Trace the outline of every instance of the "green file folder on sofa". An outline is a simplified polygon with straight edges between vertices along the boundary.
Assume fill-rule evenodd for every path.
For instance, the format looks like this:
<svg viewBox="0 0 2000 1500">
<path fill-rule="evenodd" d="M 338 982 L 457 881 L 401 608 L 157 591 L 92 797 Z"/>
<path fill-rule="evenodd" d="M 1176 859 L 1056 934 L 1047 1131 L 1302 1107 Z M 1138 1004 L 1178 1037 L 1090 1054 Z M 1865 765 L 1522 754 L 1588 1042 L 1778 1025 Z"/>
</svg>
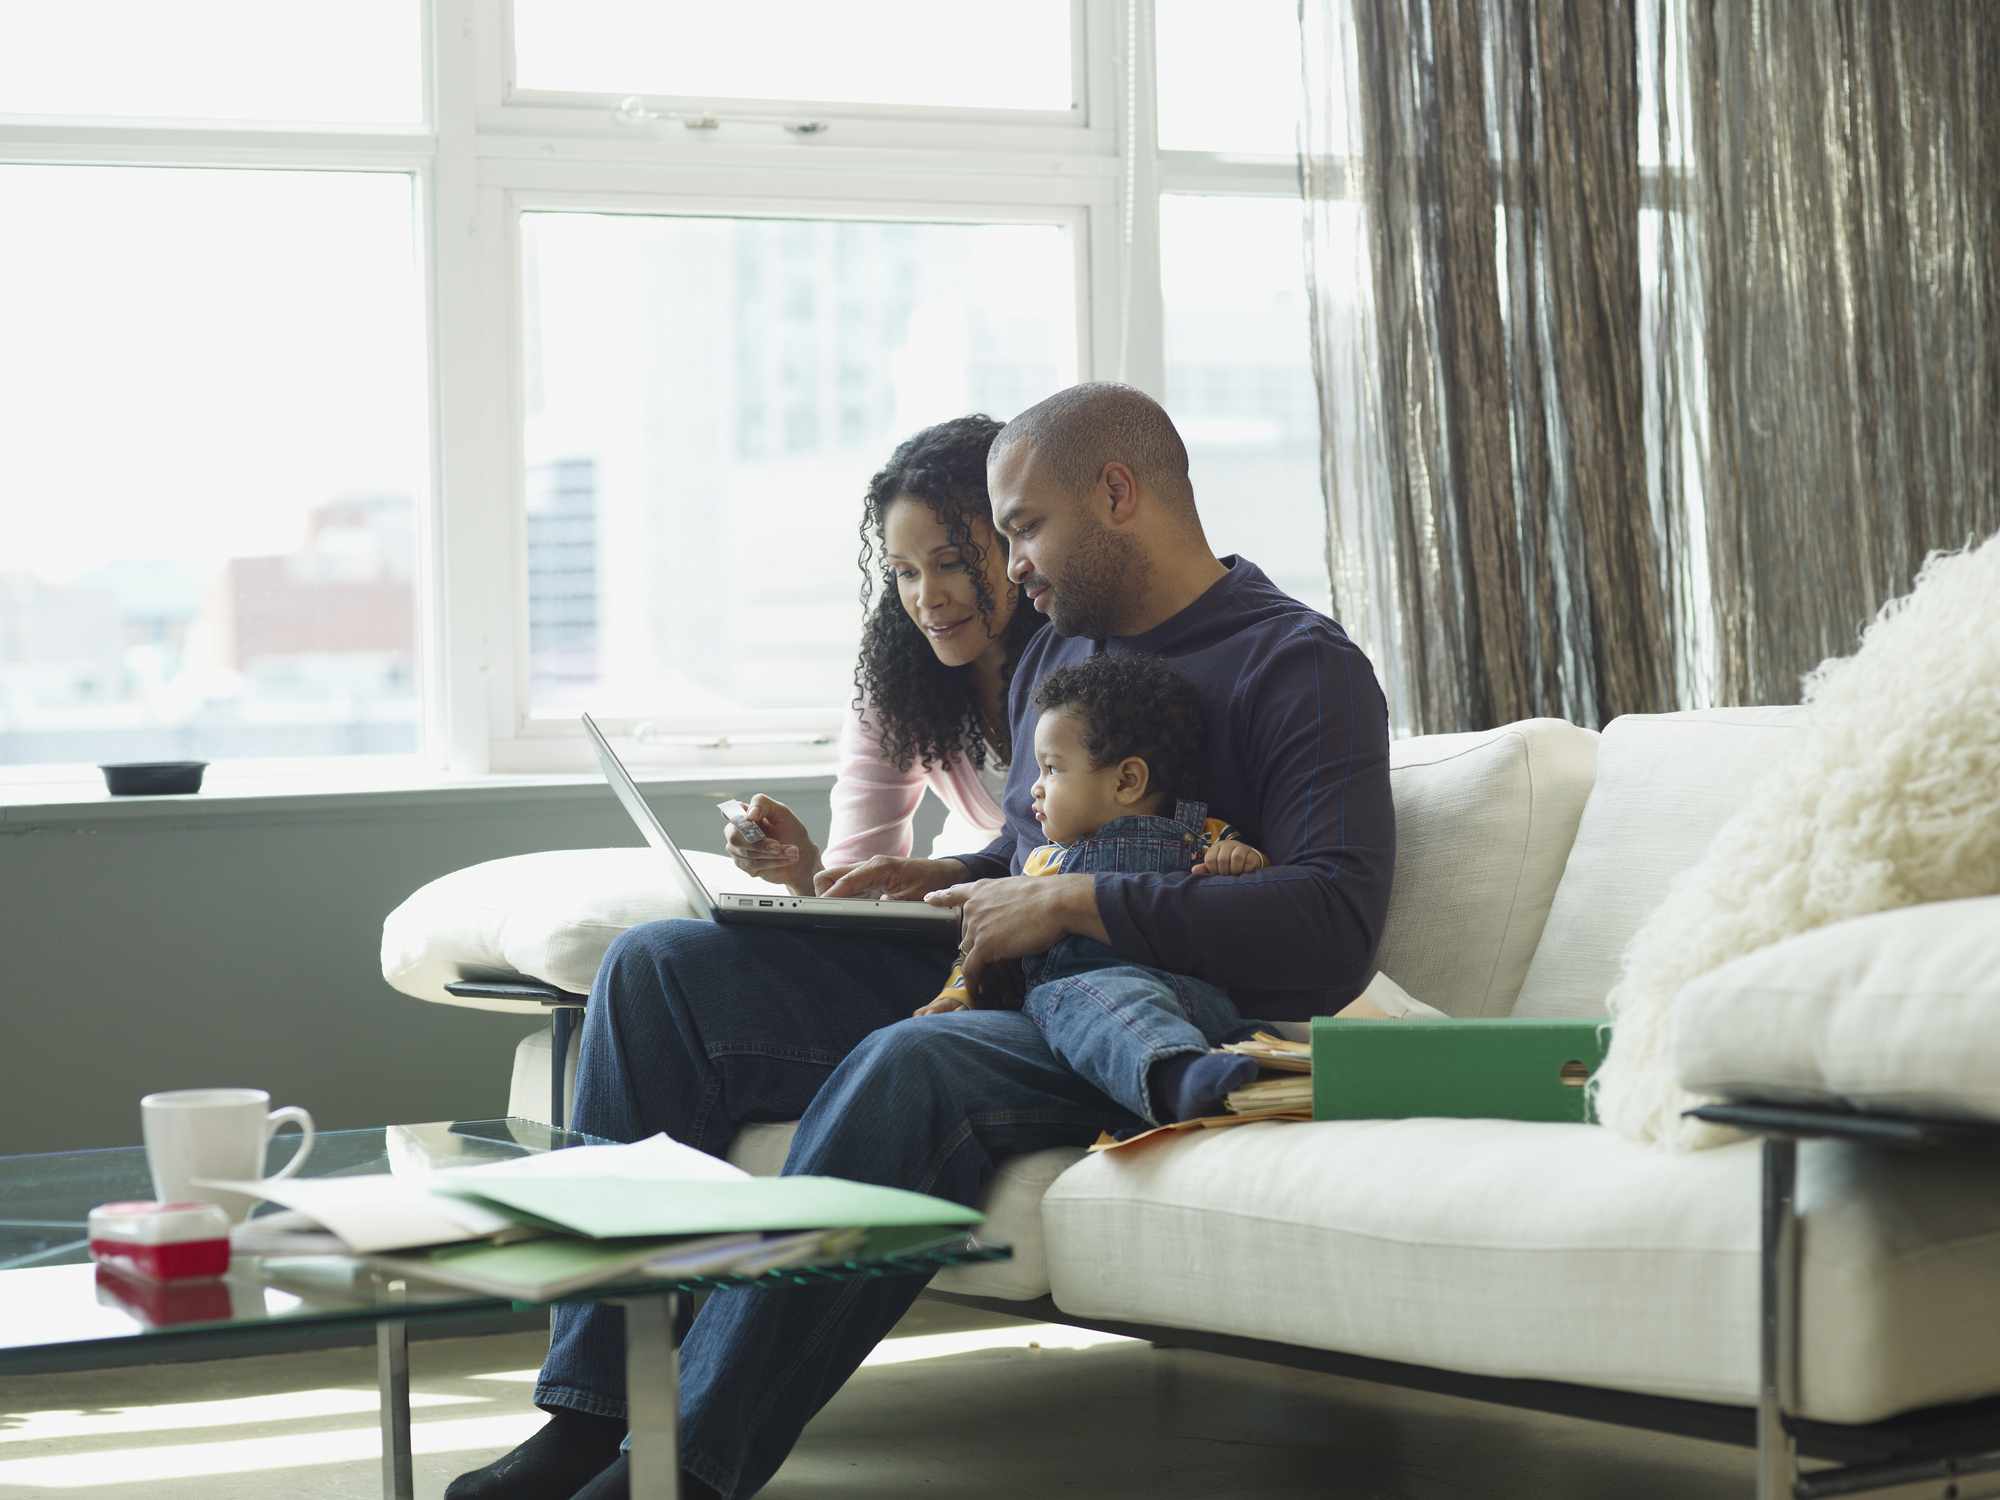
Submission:
<svg viewBox="0 0 2000 1500">
<path fill-rule="evenodd" d="M 1603 1022 L 1533 1019 L 1453 1020 L 1343 1020 L 1322 1016 L 1311 1021 L 1313 1117 L 1318 1120 L 1425 1117 L 1495 1118 L 1576 1123 L 1589 1121 L 1585 1081 L 1603 1060 L 1610 1028 Z"/>
</svg>

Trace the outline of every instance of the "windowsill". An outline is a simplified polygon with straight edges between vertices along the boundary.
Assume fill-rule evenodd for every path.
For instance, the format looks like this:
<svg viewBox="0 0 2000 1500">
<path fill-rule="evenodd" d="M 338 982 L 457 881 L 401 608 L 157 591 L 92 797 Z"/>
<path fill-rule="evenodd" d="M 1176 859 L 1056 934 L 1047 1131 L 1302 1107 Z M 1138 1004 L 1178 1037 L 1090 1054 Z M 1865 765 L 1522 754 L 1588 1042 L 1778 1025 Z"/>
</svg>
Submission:
<svg viewBox="0 0 2000 1500">
<path fill-rule="evenodd" d="M 111 796 L 100 779 L 0 783 L 0 835 L 37 828 L 154 820 L 198 821 L 221 817 L 265 815 L 371 815 L 451 810 L 473 805 L 536 803 L 611 797 L 603 778 L 595 773 L 501 774 L 465 777 L 372 767 L 302 776 L 296 771 L 277 773 L 211 765 L 199 793 L 168 796 Z M 645 792 L 700 792 L 715 798 L 749 795 L 749 791 L 817 790 L 831 782 L 833 764 L 825 761 L 632 770 Z"/>
</svg>

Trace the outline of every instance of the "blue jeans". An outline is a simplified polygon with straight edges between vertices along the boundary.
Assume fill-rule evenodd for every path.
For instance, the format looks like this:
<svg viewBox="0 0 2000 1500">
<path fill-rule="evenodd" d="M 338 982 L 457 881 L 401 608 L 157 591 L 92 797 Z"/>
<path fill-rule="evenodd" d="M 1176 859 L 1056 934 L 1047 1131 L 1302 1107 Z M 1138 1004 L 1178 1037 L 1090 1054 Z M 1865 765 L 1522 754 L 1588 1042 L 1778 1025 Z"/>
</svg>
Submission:
<svg viewBox="0 0 2000 1500">
<path fill-rule="evenodd" d="M 1208 1051 L 1215 1042 L 1232 1040 L 1249 1031 L 1226 992 L 1204 981 L 1132 964 L 1100 942 L 1072 935 L 1026 966 L 1029 988 L 1023 1009 L 1061 1061 L 1134 1115 L 1154 1124 L 1161 1123 L 1148 1090 L 1150 1069 L 1166 1057 Z"/>
<path fill-rule="evenodd" d="M 976 1205 L 1004 1157 L 1050 1147 L 1087 1144 L 1102 1126 L 1128 1128 L 1140 1124 L 1061 1062 L 1033 1021 L 1020 1011 L 976 1010 L 912 1019 L 911 1011 L 933 997 L 949 966 L 950 950 L 871 938 L 671 920 L 629 930 L 612 945 L 593 986 L 582 1034 L 573 1109 L 574 1128 L 617 1140 L 636 1140 L 660 1131 L 719 1157 L 747 1122 L 801 1120 L 784 1169 L 898 1186 Z M 892 1277 L 819 1286 L 731 1290 L 711 1295 L 690 1328 L 680 1353 L 683 1467 L 730 1500 L 754 1494 L 775 1473 L 805 1425 L 904 1313 L 923 1287 L 918 1277 Z M 625 1416 L 622 1312 L 595 1303 L 558 1306 L 535 1402 L 621 1419 Z"/>
</svg>

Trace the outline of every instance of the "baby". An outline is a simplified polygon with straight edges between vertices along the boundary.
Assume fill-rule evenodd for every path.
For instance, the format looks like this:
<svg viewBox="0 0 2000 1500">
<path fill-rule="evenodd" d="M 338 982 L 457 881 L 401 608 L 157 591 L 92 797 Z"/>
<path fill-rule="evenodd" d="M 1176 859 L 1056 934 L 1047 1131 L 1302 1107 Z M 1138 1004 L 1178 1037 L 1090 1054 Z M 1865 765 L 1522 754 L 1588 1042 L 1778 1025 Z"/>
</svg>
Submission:
<svg viewBox="0 0 2000 1500">
<path fill-rule="evenodd" d="M 1036 693 L 1034 814 L 1050 841 L 1031 852 L 1022 873 L 1029 876 L 1107 871 L 1201 876 L 1250 874 L 1268 861 L 1189 795 L 1198 784 L 1204 739 L 1202 706 L 1197 691 L 1157 656 L 1104 654 L 1049 674 Z M 1135 964 L 1093 939 L 1070 935 L 1045 952 L 1023 959 L 1024 1009 L 1063 1063 L 1134 1114 L 1157 1125 L 1219 1113 L 1226 1094 L 1257 1076 L 1253 1059 L 1210 1049 L 1250 1032 L 1226 992 L 1204 981 Z M 944 990 L 916 1015 L 940 1014 L 974 1005 L 956 966 Z"/>
</svg>

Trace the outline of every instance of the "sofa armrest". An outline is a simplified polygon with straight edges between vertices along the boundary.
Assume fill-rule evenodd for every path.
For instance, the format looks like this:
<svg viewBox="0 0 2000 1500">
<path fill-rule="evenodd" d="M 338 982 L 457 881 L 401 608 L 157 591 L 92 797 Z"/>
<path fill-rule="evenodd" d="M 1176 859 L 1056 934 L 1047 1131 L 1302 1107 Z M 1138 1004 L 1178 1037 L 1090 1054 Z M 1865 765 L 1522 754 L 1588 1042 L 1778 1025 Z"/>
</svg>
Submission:
<svg viewBox="0 0 2000 1500">
<path fill-rule="evenodd" d="M 418 889 L 384 919 L 380 966 L 386 982 L 403 993 L 432 1002 L 517 1013 L 537 998 L 527 995 L 492 996 L 454 988 L 470 984 L 535 982 L 570 994 L 587 994 L 605 952 L 625 929 L 659 919 L 707 917 L 692 906 L 658 851 L 643 847 L 545 851 L 488 861 L 448 873 Z M 749 883 L 723 855 L 691 850 L 688 857 L 710 889 L 737 889 Z"/>
<path fill-rule="evenodd" d="M 1965 1119 L 1865 1112 L 1841 1105 L 1779 1104 L 1744 1101 L 1700 1106 L 1686 1112 L 1695 1118 L 1755 1135 L 1794 1139 L 1839 1139 L 1861 1144 L 1904 1148 L 1989 1149 L 2000 1147 L 2000 1123 Z"/>
<path fill-rule="evenodd" d="M 538 1006 L 546 1009 L 581 1008 L 588 997 L 581 993 L 569 992 L 530 978 L 515 980 L 471 979 L 448 982 L 443 987 L 446 993 L 460 1000 L 499 1000 Z"/>
<path fill-rule="evenodd" d="M 1911 906 L 1825 926 L 1735 959 L 1686 986 L 1674 1000 L 1671 1047 L 1681 1086 L 1712 1099 L 1770 1105 L 1829 1105 L 1870 1114 L 1931 1121 L 2000 1119 L 2000 896 Z"/>
</svg>

